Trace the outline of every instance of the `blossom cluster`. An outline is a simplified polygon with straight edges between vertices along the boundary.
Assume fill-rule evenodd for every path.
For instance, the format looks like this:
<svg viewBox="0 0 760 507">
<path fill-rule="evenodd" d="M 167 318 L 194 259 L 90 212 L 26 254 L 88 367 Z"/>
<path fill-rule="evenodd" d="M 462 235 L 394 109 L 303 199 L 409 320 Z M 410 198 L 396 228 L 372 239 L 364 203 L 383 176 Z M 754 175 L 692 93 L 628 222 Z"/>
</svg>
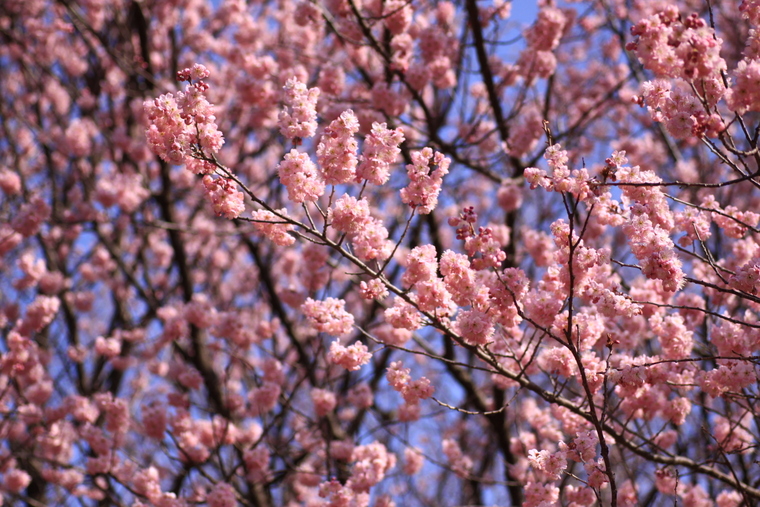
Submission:
<svg viewBox="0 0 760 507">
<path fill-rule="evenodd" d="M 358 160 L 356 154 L 358 145 L 354 135 L 359 131 L 359 122 L 352 110 L 346 110 L 325 129 L 317 149 L 317 159 L 320 166 L 325 183 L 329 185 L 336 185 L 349 182 L 355 179 Z"/>
<path fill-rule="evenodd" d="M 429 214 L 437 205 L 443 177 L 448 173 L 450 160 L 442 154 L 434 151 L 430 148 L 425 148 L 421 151 L 412 153 L 412 164 L 407 165 L 407 171 L 410 181 L 409 185 L 401 190 L 401 201 L 411 206 L 420 214 Z"/>
<path fill-rule="evenodd" d="M 363 260 L 384 259 L 389 255 L 392 249 L 392 245 L 388 239 L 388 232 L 381 220 L 375 218 L 370 215 L 369 203 L 366 198 L 357 199 L 347 194 L 338 199 L 328 211 L 328 223 L 338 231 L 345 233 L 352 242 L 357 256 Z"/>
<path fill-rule="evenodd" d="M 675 246 L 670 236 L 670 232 L 674 227 L 674 217 L 658 184 L 662 181 L 653 171 L 643 171 L 637 166 L 631 167 L 617 167 L 616 174 L 620 182 L 627 185 L 622 186 L 623 196 L 629 204 L 631 219 L 623 225 L 623 230 L 629 239 L 632 252 L 642 264 L 642 272 L 649 278 L 662 280 L 664 289 L 673 292 L 677 290 L 685 283 L 682 264 L 675 251 Z M 621 162 L 625 163 L 624 153 L 618 156 Z"/>
<path fill-rule="evenodd" d="M 187 86 L 184 92 L 179 92 L 175 95 L 170 93 L 162 95 L 157 99 L 146 101 L 144 107 L 149 124 L 145 132 L 152 150 L 164 160 L 175 165 L 192 164 L 196 154 L 193 149 L 199 147 L 201 156 L 208 157 L 218 152 L 224 141 L 223 136 L 215 122 L 216 118 L 213 112 L 213 107 L 208 101 L 205 95 L 209 88 L 205 81 L 199 80 Z M 207 173 L 213 170 L 208 164 L 196 164 L 192 166 L 196 173 Z M 196 76 L 208 76 L 208 71 L 201 67 L 185 71 Z"/>
<path fill-rule="evenodd" d="M 547 4 L 539 11 L 537 20 L 524 34 L 527 46 L 521 53 L 516 64 L 519 72 L 529 83 L 538 78 L 547 78 L 553 74 L 557 65 L 557 59 L 553 52 L 558 46 L 566 28 L 569 24 L 566 13 L 562 10 Z"/>
<path fill-rule="evenodd" d="M 256 230 L 270 239 L 271 241 L 280 246 L 287 246 L 291 245 L 295 242 L 295 238 L 287 233 L 295 229 L 293 225 L 280 218 L 272 212 L 267 210 L 260 210 L 252 212 L 253 224 Z M 285 216 L 288 214 L 286 209 L 274 210 L 280 215 Z"/>
<path fill-rule="evenodd" d="M 277 167 L 279 177 L 282 184 L 288 189 L 288 198 L 292 201 L 297 203 L 310 202 L 316 201 L 325 191 L 325 183 L 318 173 L 316 165 L 312 162 L 308 154 L 292 149 L 289 153 L 285 155 L 284 159 Z"/>
<path fill-rule="evenodd" d="M 301 307 L 303 313 L 317 330 L 321 332 L 325 332 L 334 336 L 342 336 L 350 333 L 354 324 L 354 316 L 345 310 L 345 302 L 331 297 L 321 301 L 316 301 L 310 298 L 305 301 Z"/>
<path fill-rule="evenodd" d="M 348 457 L 352 464 L 350 476 L 344 484 L 335 479 L 319 483 L 319 497 L 328 499 L 326 504 L 332 507 L 365 506 L 369 505 L 369 492 L 370 488 L 380 482 L 385 476 L 396 464 L 396 456 L 388 451 L 384 445 L 378 442 L 374 442 L 367 445 L 358 446 L 353 449 Z M 385 505 L 378 501 L 375 505 Z"/>
<path fill-rule="evenodd" d="M 293 140 L 311 137 L 316 133 L 317 125 L 317 116 L 316 107 L 320 92 L 319 88 L 309 88 L 296 77 L 291 77 L 286 83 L 283 90 L 283 100 L 285 108 L 281 110 L 279 117 L 280 132 L 287 138 Z"/>
<path fill-rule="evenodd" d="M 400 153 L 399 145 L 404 141 L 404 135 L 402 129 L 398 128 L 392 130 L 387 128 L 386 124 L 374 122 L 369 134 L 365 139 L 359 165 L 356 169 L 356 176 L 358 181 L 366 180 L 375 185 L 384 185 L 390 177 L 390 169 Z"/>
</svg>

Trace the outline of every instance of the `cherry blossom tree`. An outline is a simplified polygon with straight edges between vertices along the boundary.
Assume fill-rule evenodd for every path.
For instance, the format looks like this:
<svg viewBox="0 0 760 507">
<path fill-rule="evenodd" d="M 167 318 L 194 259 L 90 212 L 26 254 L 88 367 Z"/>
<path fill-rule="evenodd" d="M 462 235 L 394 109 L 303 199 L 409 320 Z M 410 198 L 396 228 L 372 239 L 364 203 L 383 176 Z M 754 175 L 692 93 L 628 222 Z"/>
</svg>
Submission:
<svg viewBox="0 0 760 507">
<path fill-rule="evenodd" d="M 4 0 L 0 9 L 0 410 L 0 501 L 3 505 L 272 507 L 277 506 L 646 506 L 734 507 L 760 504 L 758 369 L 760 362 L 760 2 L 755 0 L 594 0 L 586 1 L 310 0 L 172 0 Z"/>
</svg>

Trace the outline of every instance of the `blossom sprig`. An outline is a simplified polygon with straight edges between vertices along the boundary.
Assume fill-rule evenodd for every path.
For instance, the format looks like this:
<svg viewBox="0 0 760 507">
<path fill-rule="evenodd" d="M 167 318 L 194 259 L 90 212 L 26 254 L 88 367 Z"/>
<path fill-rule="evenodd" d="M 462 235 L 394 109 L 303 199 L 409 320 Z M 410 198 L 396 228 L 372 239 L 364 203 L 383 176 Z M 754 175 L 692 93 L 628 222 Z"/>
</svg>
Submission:
<svg viewBox="0 0 760 507">
<path fill-rule="evenodd" d="M 413 207 L 418 214 L 430 214 L 437 204 L 443 178 L 449 172 L 450 160 L 442 154 L 434 151 L 430 148 L 425 148 L 421 151 L 412 153 L 412 164 L 407 164 L 407 172 L 410 180 L 409 185 L 401 190 L 401 198 L 404 203 Z"/>
<path fill-rule="evenodd" d="M 213 112 L 213 107 L 208 101 L 205 95 L 209 88 L 208 84 L 201 80 L 209 75 L 208 69 L 197 63 L 193 68 L 181 71 L 182 80 L 198 79 L 195 83 L 189 84 L 183 92 L 167 93 L 153 100 L 145 101 L 143 105 L 148 119 L 146 134 L 152 150 L 164 160 L 175 165 L 182 165 L 195 158 L 193 150 L 196 146 L 202 157 L 209 157 L 218 152 L 225 141 L 215 122 L 216 118 Z M 208 175 L 208 166 L 195 164 L 193 168 Z"/>
<path fill-rule="evenodd" d="M 476 233 L 474 225 L 477 221 L 478 216 L 473 207 L 467 207 L 456 217 L 451 217 L 448 221 L 449 225 L 456 227 L 456 238 L 464 241 L 464 247 L 467 253 L 472 259 L 473 269 L 478 270 L 499 267 L 506 258 L 506 254 L 502 249 L 502 245 L 494 238 L 493 231 L 490 227 L 479 227 Z"/>
<path fill-rule="evenodd" d="M 280 133 L 300 145 L 300 139 L 312 137 L 316 132 L 317 126 L 317 114 L 316 107 L 320 92 L 319 88 L 309 88 L 296 77 L 290 77 L 283 88 L 283 101 L 285 106 L 280 112 L 279 119 Z"/>
</svg>

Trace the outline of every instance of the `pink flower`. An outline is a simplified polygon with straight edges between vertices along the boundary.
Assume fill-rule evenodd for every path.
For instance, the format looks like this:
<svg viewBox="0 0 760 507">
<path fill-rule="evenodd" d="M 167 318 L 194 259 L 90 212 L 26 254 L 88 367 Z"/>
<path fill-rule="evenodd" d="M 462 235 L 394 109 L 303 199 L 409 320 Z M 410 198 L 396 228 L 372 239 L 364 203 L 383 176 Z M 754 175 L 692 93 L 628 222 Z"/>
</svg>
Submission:
<svg viewBox="0 0 760 507">
<path fill-rule="evenodd" d="M 452 470 L 458 475 L 465 478 L 469 477 L 470 472 L 473 466 L 472 459 L 465 455 L 456 441 L 452 439 L 444 439 L 442 442 L 443 451 L 447 458 Z"/>
<path fill-rule="evenodd" d="M 22 335 L 27 335 L 32 332 L 39 332 L 53 321 L 60 307 L 60 300 L 56 297 L 38 295 L 31 304 L 27 307 L 25 316 L 17 328 L 17 332 Z"/>
<path fill-rule="evenodd" d="M 405 403 L 398 407 L 397 415 L 399 422 L 412 422 L 416 421 L 420 419 L 421 413 L 420 405 L 416 403 L 412 404 Z"/>
<path fill-rule="evenodd" d="M 370 217 L 356 234 L 351 235 L 355 253 L 358 258 L 365 261 L 376 259 L 379 261 L 386 259 L 390 254 L 393 248 L 393 242 L 388 239 L 388 231 L 381 220 Z"/>
<path fill-rule="evenodd" d="M 234 488 L 230 484 L 222 482 L 218 482 L 212 489 L 207 496 L 208 507 L 237 507 L 238 503 Z"/>
<path fill-rule="evenodd" d="M 601 457 L 597 460 L 593 461 L 584 464 L 584 468 L 588 475 L 587 482 L 589 487 L 597 490 L 602 488 L 608 481 L 608 476 L 604 473 L 605 467 L 604 462 Z"/>
<path fill-rule="evenodd" d="M 183 317 L 190 323 L 201 329 L 207 329 L 213 326 L 217 323 L 219 316 L 216 310 L 211 304 L 205 294 L 196 293 L 193 297 L 191 301 L 187 303 L 183 309 Z"/>
<path fill-rule="evenodd" d="M 701 384 L 703 390 L 711 396 L 716 397 L 720 396 L 728 392 L 741 392 L 741 390 L 757 382 L 758 376 L 754 365 L 748 361 L 740 360 L 722 360 L 722 364 L 716 369 L 714 369 L 704 374 Z"/>
<path fill-rule="evenodd" d="M 280 131 L 287 139 L 308 138 L 315 134 L 317 127 L 317 118 L 316 106 L 320 92 L 318 88 L 307 89 L 306 85 L 295 77 L 291 77 L 283 88 L 283 96 L 284 108 L 280 111 L 279 120 Z"/>
<path fill-rule="evenodd" d="M 168 417 L 165 405 L 158 402 L 154 401 L 146 405 L 141 408 L 143 427 L 146 435 L 152 438 L 159 440 L 163 439 L 167 427 Z"/>
<path fill-rule="evenodd" d="M 0 190 L 9 196 L 15 195 L 21 193 L 21 179 L 19 175 L 6 168 L 2 168 L 0 171 Z"/>
<path fill-rule="evenodd" d="M 45 201 L 40 196 L 33 196 L 29 201 L 21 205 L 18 212 L 10 221 L 10 225 L 13 230 L 25 237 L 31 236 L 38 233 L 43 223 L 50 218 L 51 213 L 51 209 Z"/>
<path fill-rule="evenodd" d="M 106 429 L 112 433 L 117 434 L 126 433 L 131 424 L 131 418 L 127 402 L 122 398 L 114 398 L 111 394 L 100 393 L 95 395 L 95 399 L 99 409 L 106 414 Z"/>
<path fill-rule="evenodd" d="M 480 270 L 491 268 L 498 268 L 506 258 L 506 254 L 502 249 L 503 245 L 498 242 L 493 234 L 493 230 L 489 227 L 479 227 L 477 234 L 471 235 L 465 239 L 465 249 L 469 256 L 473 258 L 472 265 L 473 269 Z M 479 256 L 477 259 L 473 257 Z"/>
<path fill-rule="evenodd" d="M 362 382 L 351 389 L 348 395 L 348 401 L 357 408 L 364 409 L 371 407 L 374 402 L 374 395 L 370 386 L 366 383 Z"/>
<path fill-rule="evenodd" d="M 389 383 L 393 389 L 400 392 L 404 387 L 407 384 L 411 381 L 410 370 L 406 368 L 403 368 L 403 363 L 400 361 L 396 361 L 391 363 L 387 370 L 386 377 Z"/>
<path fill-rule="evenodd" d="M 121 341 L 116 338 L 105 338 L 101 336 L 96 338 L 95 343 L 95 350 L 98 354 L 108 358 L 112 358 L 118 356 L 121 352 Z"/>
<path fill-rule="evenodd" d="M 385 320 L 395 328 L 400 329 L 407 329 L 413 331 L 419 329 L 423 324 L 423 320 L 422 316 L 416 308 L 405 301 L 401 297 L 397 297 L 393 300 L 394 305 L 384 311 Z"/>
<path fill-rule="evenodd" d="M 421 400 L 430 398 L 436 389 L 431 385 L 430 380 L 425 377 L 421 377 L 420 379 L 408 382 L 402 389 L 401 392 L 402 396 L 407 404 L 416 404 Z"/>
<path fill-rule="evenodd" d="M 349 238 L 353 243 L 356 256 L 363 260 L 382 259 L 388 256 L 392 248 L 392 244 L 388 239 L 388 232 L 380 221 L 370 216 L 369 204 L 366 198 L 357 199 L 346 194 L 337 200 L 332 208 L 328 209 L 328 221 L 336 230 L 347 233 Z"/>
<path fill-rule="evenodd" d="M 560 490 L 556 485 L 550 484 L 541 484 L 530 481 L 525 485 L 525 499 L 523 503 L 523 507 L 546 507 L 556 505 L 559 500 Z"/>
<path fill-rule="evenodd" d="M 128 174 L 119 173 L 101 177 L 96 186 L 95 199 L 106 207 L 117 205 L 126 213 L 131 213 L 135 211 L 143 201 L 150 196 L 150 192 L 143 184 L 142 177 L 138 174 Z"/>
<path fill-rule="evenodd" d="M 407 170 L 410 181 L 409 185 L 401 190 L 401 196 L 403 203 L 411 205 L 419 214 L 429 214 L 437 205 L 443 177 L 448 173 L 450 160 L 438 152 L 434 152 L 431 148 L 425 148 L 421 151 L 412 153 L 412 164 L 407 165 Z"/>
<path fill-rule="evenodd" d="M 269 468 L 270 456 L 270 451 L 263 445 L 259 444 L 255 448 L 244 451 L 243 457 L 247 470 L 246 478 L 255 484 L 260 484 L 265 483 L 270 480 L 272 475 Z"/>
<path fill-rule="evenodd" d="M 182 70 L 177 72 L 177 79 L 180 81 L 198 81 L 209 77 L 210 72 L 205 66 L 201 64 L 195 63 L 192 68 L 186 68 Z"/>
<path fill-rule="evenodd" d="M 668 233 L 674 226 L 674 219 L 660 187 L 654 186 L 637 186 L 627 185 L 622 188 L 624 196 L 634 203 L 630 207 L 631 219 L 622 226 L 623 231 L 629 239 L 629 243 L 632 252 L 641 263 L 642 272 L 648 278 L 661 280 L 666 291 L 675 292 L 684 284 L 684 275 L 682 265 L 674 250 L 675 246 Z M 651 171 L 641 171 L 637 165 L 633 167 L 621 167 L 617 169 L 617 176 L 621 182 L 641 183 L 646 182 L 657 183 L 662 180 Z"/>
<path fill-rule="evenodd" d="M 748 210 L 743 212 L 738 210 L 735 206 L 728 206 L 722 211 L 725 213 L 712 213 L 712 219 L 719 227 L 725 231 L 726 235 L 732 238 L 743 238 L 746 234 L 748 230 L 747 226 L 742 224 L 746 224 L 752 227 L 756 227 L 760 221 L 760 215 Z M 708 198 L 705 203 L 710 208 L 720 211 L 720 207 L 713 200 Z"/>
<path fill-rule="evenodd" d="M 719 493 L 716 499 L 716 503 L 717 507 L 741 507 L 743 500 L 742 495 L 737 491 L 723 491 Z"/>
<path fill-rule="evenodd" d="M 66 154 L 72 157 L 79 158 L 83 158 L 90 154 L 93 145 L 92 138 L 97 129 L 90 118 L 74 118 L 69 124 L 64 133 L 62 141 L 62 147 Z"/>
<path fill-rule="evenodd" d="M 356 492 L 368 492 L 370 488 L 380 482 L 388 471 L 396 465 L 396 458 L 394 454 L 388 452 L 385 446 L 377 441 L 373 443 L 356 447 L 353 451 L 351 458 L 354 462 L 352 467 L 351 476 L 347 482 L 347 486 Z"/>
<path fill-rule="evenodd" d="M 757 293 L 760 287 L 760 257 L 754 257 L 748 262 L 736 269 L 734 274 L 729 277 L 729 285 L 737 290 L 743 291 L 753 295 Z"/>
<path fill-rule="evenodd" d="M 560 479 L 562 471 L 567 468 L 567 462 L 565 453 L 561 451 L 554 453 L 544 450 L 539 451 L 535 449 L 531 449 L 528 454 L 528 459 L 533 468 L 546 474 L 549 479 L 554 480 Z"/>
<path fill-rule="evenodd" d="M 293 148 L 285 157 L 283 161 L 277 167 L 280 180 L 285 187 L 287 187 L 289 199 L 297 203 L 310 202 L 316 201 L 325 191 L 325 184 L 318 172 L 316 166 L 306 153 L 302 153 Z"/>
<path fill-rule="evenodd" d="M 519 209 L 523 201 L 523 188 L 514 180 L 510 179 L 503 182 L 497 193 L 497 200 L 500 207 L 505 211 L 509 212 Z"/>
<path fill-rule="evenodd" d="M 390 167 L 396 160 L 400 152 L 399 146 L 404 140 L 403 131 L 399 128 L 393 130 L 387 129 L 386 124 L 374 122 L 370 133 L 365 139 L 359 165 L 356 171 L 356 181 L 367 180 L 376 185 L 383 185 L 388 181 L 390 174 Z"/>
<path fill-rule="evenodd" d="M 544 349 L 540 354 L 538 358 L 538 363 L 547 373 L 569 377 L 573 375 L 577 372 L 577 365 L 569 349 L 564 347 L 552 347 Z"/>
<path fill-rule="evenodd" d="M 401 71 L 399 72 L 404 72 L 408 70 L 413 56 L 414 56 L 414 39 L 407 33 L 403 33 L 394 36 L 391 41 L 390 47 L 392 52 L 391 57 L 391 69 Z"/>
<path fill-rule="evenodd" d="M 3 482 L 4 489 L 13 494 L 17 494 L 24 490 L 31 482 L 31 476 L 27 473 L 21 470 L 14 468 L 4 473 Z"/>
<path fill-rule="evenodd" d="M 285 372 L 283 369 L 283 365 L 277 360 L 273 358 L 267 358 L 262 366 L 263 373 L 262 377 L 265 381 L 280 384 L 284 384 L 286 380 Z"/>
<path fill-rule="evenodd" d="M 334 364 L 341 366 L 350 371 L 356 371 L 360 369 L 362 365 L 369 363 L 371 359 L 372 355 L 366 346 L 360 342 L 356 342 L 352 345 L 348 347 L 342 346 L 338 341 L 334 341 L 331 345 L 328 357 L 330 361 Z"/>
<path fill-rule="evenodd" d="M 355 179 L 356 173 L 357 158 L 356 154 L 358 146 L 354 136 L 359 129 L 359 122 L 351 109 L 345 111 L 326 128 L 317 148 L 317 157 L 325 183 L 331 185 L 346 183 Z"/>
<path fill-rule="evenodd" d="M 65 404 L 76 421 L 82 422 L 95 423 L 100 413 L 96 406 L 92 402 L 91 400 L 82 396 L 69 396 L 66 400 Z"/>
<path fill-rule="evenodd" d="M 403 470 L 404 474 L 409 475 L 414 475 L 420 471 L 424 463 L 424 458 L 417 449 L 407 448 L 404 451 L 404 461 Z"/>
<path fill-rule="evenodd" d="M 386 378 L 393 389 L 401 393 L 407 405 L 414 405 L 419 403 L 419 400 L 430 398 L 436 389 L 431 385 L 429 378 L 423 377 L 413 382 L 410 376 L 410 369 L 403 368 L 403 364 L 400 360 L 396 362 L 392 362 L 387 370 Z"/>
<path fill-rule="evenodd" d="M 567 21 L 565 14 L 558 8 L 545 6 L 539 11 L 537 19 L 533 25 L 524 34 L 529 47 L 537 50 L 548 51 L 555 49 L 558 45 Z"/>
<path fill-rule="evenodd" d="M 387 287 L 380 278 L 375 278 L 368 281 L 360 281 L 360 293 L 363 298 L 369 300 L 375 299 L 378 300 L 384 300 L 389 294 Z"/>
<path fill-rule="evenodd" d="M 320 90 L 326 94 L 336 96 L 341 94 L 345 86 L 345 72 L 341 66 L 333 65 L 329 63 L 321 69 L 317 83 Z"/>
<path fill-rule="evenodd" d="M 748 451 L 755 440 L 753 434 L 746 430 L 751 414 L 745 411 L 745 416 L 743 421 L 733 421 L 721 416 L 716 417 L 713 433 L 715 439 L 723 452 L 730 453 Z"/>
<path fill-rule="evenodd" d="M 264 414 L 273 410 L 279 401 L 279 397 L 282 391 L 279 383 L 277 383 L 270 381 L 265 381 L 261 387 L 253 389 L 249 392 L 248 399 L 251 406 L 251 412 L 255 415 Z"/>
<path fill-rule="evenodd" d="M 537 78 L 546 79 L 554 73 L 557 65 L 557 60 L 555 55 L 549 51 L 536 50 L 531 48 L 527 48 L 521 52 L 516 65 L 519 74 L 523 76 L 527 82 L 531 83 Z"/>
<path fill-rule="evenodd" d="M 547 177 L 547 173 L 540 169 L 533 167 L 527 167 L 524 172 L 524 177 L 526 181 L 530 184 L 530 188 L 534 189 L 540 186 L 541 188 L 549 189 L 550 185 L 550 181 Z"/>
<path fill-rule="evenodd" d="M 222 177 L 214 179 L 209 175 L 205 175 L 202 180 L 206 197 L 211 203 L 215 213 L 228 219 L 235 219 L 245 210 L 244 197 L 243 193 L 236 189 L 236 185 L 231 179 Z"/>
<path fill-rule="evenodd" d="M 660 493 L 667 495 L 673 495 L 678 494 L 677 485 L 678 487 L 678 478 L 672 470 L 667 468 L 663 468 L 655 471 L 655 486 Z"/>
<path fill-rule="evenodd" d="M 329 502 L 327 505 L 330 507 L 349 507 L 356 504 L 352 503 L 358 495 L 348 486 L 343 486 L 340 482 L 335 479 L 333 479 L 327 482 L 324 482 L 319 485 L 319 496 L 322 498 L 329 498 Z"/>
<path fill-rule="evenodd" d="M 669 5 L 650 17 L 641 20 L 630 30 L 637 40 L 628 44 L 627 49 L 634 51 L 646 68 L 652 71 L 659 77 L 679 77 L 685 80 L 710 77 L 713 73 L 717 74 L 726 70 L 726 63 L 720 56 L 722 41 L 704 20 L 698 18 L 695 14 L 687 17 L 681 16 L 676 6 Z"/>
<path fill-rule="evenodd" d="M 345 310 L 345 301 L 333 298 L 328 298 L 323 301 L 316 301 L 308 297 L 301 307 L 302 311 L 316 329 L 321 332 L 325 332 L 334 336 L 341 336 L 351 333 L 354 322 L 354 317 Z"/>
<path fill-rule="evenodd" d="M 357 199 L 345 193 L 342 197 L 338 198 L 333 206 L 328 212 L 328 221 L 336 230 L 354 235 L 359 233 L 370 218 L 369 202 L 365 198 Z"/>
<path fill-rule="evenodd" d="M 402 33 L 407 30 L 412 21 L 413 11 L 410 5 L 401 0 L 391 0 L 383 4 L 383 21 L 390 33 L 397 35 Z"/>
<path fill-rule="evenodd" d="M 470 266 L 470 262 L 467 256 L 463 254 L 456 253 L 450 250 L 446 250 L 441 257 L 440 264 L 440 271 L 444 278 L 444 282 L 454 302 L 460 306 L 467 306 L 473 304 L 480 292 L 476 273 Z"/>
<path fill-rule="evenodd" d="M 687 398 L 681 396 L 670 401 L 665 411 L 665 416 L 669 417 L 675 426 L 680 426 L 685 422 L 686 418 L 690 413 L 692 409 L 692 402 Z"/>
<path fill-rule="evenodd" d="M 406 286 L 413 286 L 415 283 L 427 281 L 435 277 L 438 266 L 435 247 L 432 245 L 423 245 L 414 248 L 408 255 L 406 260 L 407 264 L 407 269 L 403 276 L 403 280 Z"/>
<path fill-rule="evenodd" d="M 132 479 L 134 491 L 146 497 L 151 501 L 156 501 L 161 497 L 162 492 L 159 480 L 160 479 L 158 470 L 155 467 L 151 466 L 147 468 L 137 471 Z"/>
<path fill-rule="evenodd" d="M 334 410 L 337 404 L 335 394 L 327 390 L 318 388 L 313 388 L 310 393 L 315 410 L 316 415 L 319 417 L 323 417 Z"/>
<path fill-rule="evenodd" d="M 450 316 L 454 311 L 455 306 L 447 289 L 443 281 L 439 277 L 415 284 L 416 301 L 419 310 L 430 313 L 440 317 Z"/>
<path fill-rule="evenodd" d="M 395 328 L 387 322 L 382 324 L 373 331 L 378 340 L 388 345 L 404 346 L 412 337 L 412 330 L 401 328 Z"/>
<path fill-rule="evenodd" d="M 693 344 L 693 333 L 685 326 L 683 317 L 680 315 L 670 315 L 662 318 L 658 315 L 654 315 L 650 321 L 653 331 L 659 336 L 663 354 L 666 359 L 682 359 L 690 357 Z"/>
<path fill-rule="evenodd" d="M 477 310 L 467 310 L 459 312 L 454 326 L 457 333 L 461 335 L 465 342 L 471 345 L 484 345 L 492 340 L 494 332 L 494 323 L 492 314 Z"/>
<path fill-rule="evenodd" d="M 203 80 L 187 86 L 184 92 L 162 95 L 152 101 L 145 101 L 144 108 L 148 118 L 148 126 L 146 133 L 152 151 L 168 162 L 177 165 L 193 160 L 192 146 L 199 146 L 206 157 L 219 151 L 224 142 L 223 135 L 218 129 L 213 112 L 213 107 L 208 101 L 205 94 L 209 87 Z M 208 165 L 193 163 L 191 167 L 205 173 L 211 172 Z M 200 71 L 191 71 L 198 75 L 206 74 Z"/>
<path fill-rule="evenodd" d="M 273 213 L 267 210 L 259 210 L 252 213 L 254 228 L 260 233 L 266 236 L 277 245 L 282 246 L 290 246 L 295 242 L 295 238 L 287 232 L 294 230 L 296 228 L 277 216 Z M 284 209 L 274 210 L 282 216 L 287 216 L 287 211 Z"/>
<path fill-rule="evenodd" d="M 409 99 L 404 93 L 395 90 L 384 81 L 377 79 L 371 91 L 372 105 L 377 109 L 385 113 L 390 117 L 396 117 L 404 113 L 409 103 Z"/>
</svg>

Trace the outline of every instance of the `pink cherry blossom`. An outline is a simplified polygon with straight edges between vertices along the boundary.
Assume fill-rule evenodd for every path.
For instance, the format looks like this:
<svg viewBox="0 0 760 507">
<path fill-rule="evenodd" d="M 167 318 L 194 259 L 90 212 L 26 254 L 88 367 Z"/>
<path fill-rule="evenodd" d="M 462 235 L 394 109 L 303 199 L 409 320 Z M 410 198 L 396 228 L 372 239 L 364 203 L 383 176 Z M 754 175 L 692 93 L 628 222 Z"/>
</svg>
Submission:
<svg viewBox="0 0 760 507">
<path fill-rule="evenodd" d="M 277 167 L 280 180 L 287 189 L 290 200 L 300 203 L 307 201 L 315 201 L 325 192 L 325 184 L 317 171 L 316 165 L 309 158 L 308 154 L 292 149 L 285 157 L 283 161 Z"/>
<path fill-rule="evenodd" d="M 284 107 L 280 112 L 279 119 L 280 133 L 289 139 L 304 138 L 312 137 L 315 133 L 317 128 L 316 115 L 316 105 L 320 92 L 319 88 L 309 88 L 295 77 L 291 77 L 283 88 L 283 97 Z"/>
<path fill-rule="evenodd" d="M 429 148 L 424 148 L 423 150 L 412 154 L 413 163 L 406 166 L 410 182 L 409 185 L 401 190 L 401 198 L 403 202 L 410 205 L 420 214 L 429 214 L 437 204 L 443 177 L 448 173 L 450 160 L 440 153 L 436 152 Z"/>
<path fill-rule="evenodd" d="M 355 178 L 358 160 L 356 155 L 358 144 L 354 136 L 359 131 L 359 123 L 352 110 L 345 111 L 326 128 L 317 149 L 317 157 L 325 184 L 334 185 L 349 182 Z"/>
<path fill-rule="evenodd" d="M 352 345 L 348 347 L 344 347 L 336 341 L 331 344 L 329 356 L 332 363 L 341 366 L 350 371 L 360 370 L 361 366 L 370 362 L 372 355 L 366 346 L 360 342 L 356 342 Z"/>
<path fill-rule="evenodd" d="M 311 392 L 311 397 L 315 407 L 315 413 L 321 417 L 326 415 L 333 410 L 337 404 L 336 396 L 332 392 L 322 389 L 315 388 Z"/>
<path fill-rule="evenodd" d="M 334 298 L 328 298 L 323 301 L 316 301 L 308 297 L 306 301 L 302 306 L 301 309 L 306 317 L 308 318 L 316 330 L 330 334 L 334 336 L 341 336 L 350 333 L 354 324 L 354 317 L 344 309 L 345 302 Z"/>
<path fill-rule="evenodd" d="M 359 165 L 356 169 L 357 181 L 366 180 L 377 185 L 384 185 L 389 180 L 391 166 L 396 160 L 400 152 L 399 146 L 404 140 L 404 134 L 400 128 L 388 129 L 385 123 L 373 123 L 371 132 L 365 139 Z"/>
<path fill-rule="evenodd" d="M 238 503 L 234 489 L 230 484 L 222 482 L 218 482 L 208 494 L 208 503 L 209 507 L 235 507 Z"/>
<path fill-rule="evenodd" d="M 262 234 L 266 236 L 274 243 L 281 246 L 288 246 L 293 244 L 295 240 L 288 232 L 293 230 L 294 226 L 286 222 L 273 213 L 267 210 L 253 211 L 252 216 L 254 227 Z M 281 215 L 287 214 L 284 209 L 274 210 Z"/>
<path fill-rule="evenodd" d="M 206 197 L 210 202 L 216 214 L 229 219 L 237 218 L 245 209 L 244 198 L 243 193 L 237 190 L 235 185 L 230 179 L 224 178 L 219 178 L 213 179 L 208 175 L 204 175 L 202 182 L 206 192 Z"/>
</svg>

